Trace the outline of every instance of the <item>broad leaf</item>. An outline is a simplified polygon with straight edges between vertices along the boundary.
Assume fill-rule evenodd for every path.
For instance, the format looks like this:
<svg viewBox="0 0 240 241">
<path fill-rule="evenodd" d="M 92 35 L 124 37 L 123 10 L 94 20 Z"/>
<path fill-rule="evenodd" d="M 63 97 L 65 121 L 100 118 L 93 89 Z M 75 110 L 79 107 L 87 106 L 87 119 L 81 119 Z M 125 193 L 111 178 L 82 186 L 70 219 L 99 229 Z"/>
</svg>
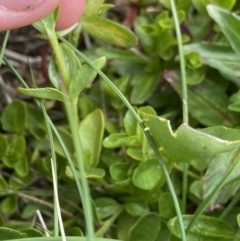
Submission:
<svg viewBox="0 0 240 241">
<path fill-rule="evenodd" d="M 140 163 L 134 171 L 134 173 L 132 179 L 134 185 L 139 188 L 145 190 L 151 190 L 157 186 L 157 184 L 164 182 L 165 179 L 162 172 L 160 165 L 156 159 L 151 159 L 153 160 L 148 160 L 142 163 Z"/>
<path fill-rule="evenodd" d="M 172 157 L 175 162 L 181 162 L 202 161 L 207 158 L 211 158 L 220 153 L 229 151 L 234 149 L 240 146 L 240 141 L 230 141 L 218 138 L 214 136 L 206 134 L 200 131 L 196 130 L 185 124 L 183 124 L 174 132 L 172 131 L 169 120 L 164 119 L 156 116 L 148 115 L 143 115 L 143 118 L 147 120 L 144 124 L 151 129 L 149 131 L 153 137 L 156 141 L 159 148 L 168 156 Z"/>
<path fill-rule="evenodd" d="M 124 204 L 124 207 L 127 213 L 131 214 L 129 215 L 137 216 L 141 216 L 149 212 L 149 207 L 146 202 L 142 201 L 137 201 L 139 202 L 128 202 Z"/>
<path fill-rule="evenodd" d="M 100 218 L 103 219 L 107 218 L 112 215 L 117 211 L 120 206 L 118 202 L 111 198 L 99 198 L 94 200 L 96 208 L 97 211 Z"/>
<path fill-rule="evenodd" d="M 220 125 L 224 125 L 228 127 L 234 127 L 237 123 L 237 118 L 235 113 L 231 112 L 228 108 L 228 98 L 226 94 L 224 89 L 213 81 L 209 80 L 205 80 L 205 81 L 198 85 L 193 86 L 188 89 L 188 99 L 189 111 L 192 116 L 202 124 L 207 126 Z M 180 76 L 178 72 L 173 71 L 165 72 L 164 76 L 167 80 L 179 94 L 181 97 L 181 87 Z"/>
<path fill-rule="evenodd" d="M 214 217 L 204 216 L 202 215 L 197 219 L 188 233 L 188 240 L 191 241 L 195 240 L 214 241 L 232 241 L 235 234 L 235 230 L 226 222 Z M 177 217 L 175 217 L 168 222 L 168 226 L 171 232 L 179 238 L 181 238 L 181 236 Z M 186 229 L 193 216 L 191 215 L 183 215 L 183 221 Z M 237 234 L 237 239 L 234 240 L 239 241 L 240 236 L 238 235 Z"/>
<path fill-rule="evenodd" d="M 83 16 L 86 17 L 91 16 L 98 13 L 99 10 L 104 1 L 105 0 L 88 0 L 86 1 L 87 5 L 86 3 L 86 8 L 85 8 Z"/>
<path fill-rule="evenodd" d="M 86 17 L 82 19 L 83 30 L 84 30 L 93 36 L 117 46 L 121 47 L 128 48 L 134 47 L 137 43 L 137 39 L 133 33 L 125 27 L 112 21 L 108 20 L 107 19 L 95 16 L 91 16 L 93 17 Z"/>
<path fill-rule="evenodd" d="M 76 71 L 75 70 L 74 75 L 71 79 L 71 81 L 69 87 L 69 95 L 72 100 L 76 103 L 77 103 L 78 97 L 81 92 L 86 86 L 92 82 L 97 75 L 97 73 L 92 67 L 88 65 L 85 65 L 81 67 Z M 94 65 L 100 69 L 104 66 L 106 62 L 106 60 L 105 56 L 94 61 L 93 62 Z"/>
<path fill-rule="evenodd" d="M 27 234 L 25 234 L 19 231 L 13 229 L 2 227 L 0 227 L 1 239 L 2 240 L 18 239 L 21 240 L 19 239 L 26 238 L 27 236 Z"/>
<path fill-rule="evenodd" d="M 230 44 L 236 53 L 240 56 L 240 34 L 239 30 L 240 26 L 240 17 L 228 11 L 213 5 L 207 5 L 207 10 L 210 16 L 213 20 L 217 22 L 220 28 L 228 40 Z"/>
<path fill-rule="evenodd" d="M 4 110 L 2 114 L 1 119 L 2 126 L 5 131 L 11 132 L 15 132 L 19 133 L 23 131 L 25 128 L 26 124 L 27 112 L 25 104 L 21 101 L 13 101 L 12 103 L 7 106 Z"/>
<path fill-rule="evenodd" d="M 134 52 L 129 50 L 113 49 L 105 48 L 101 48 L 96 50 L 97 55 L 102 56 L 104 56 L 108 59 L 113 59 L 129 61 L 134 62 L 145 63 L 149 63 L 150 61 L 148 58 Z"/>
<path fill-rule="evenodd" d="M 63 101 L 68 100 L 68 97 L 58 90 L 53 88 L 35 88 L 37 89 L 32 88 L 26 89 L 22 88 L 18 88 L 19 91 L 23 94 L 29 96 L 43 99 L 47 99 L 59 101 Z"/>
<path fill-rule="evenodd" d="M 86 116 L 84 119 L 80 124 L 79 129 L 79 134 L 86 162 L 86 167 L 88 168 L 97 166 L 99 161 L 102 144 L 103 135 L 104 127 L 104 119 L 102 111 L 98 109 Z"/>
<path fill-rule="evenodd" d="M 157 214 L 153 213 L 147 213 L 139 218 L 137 221 L 129 231 L 128 241 L 150 241 L 155 240 L 161 227 L 160 219 Z"/>
<path fill-rule="evenodd" d="M 240 77 L 239 69 L 240 67 L 240 58 L 233 50 L 230 46 L 226 45 L 221 45 L 205 43 L 195 43 L 193 44 L 185 45 L 184 48 L 185 55 L 192 51 L 194 51 L 198 52 L 200 56 L 203 63 L 212 67 L 213 68 L 217 69 L 222 73 L 232 76 Z"/>
<path fill-rule="evenodd" d="M 208 168 L 202 183 L 203 195 L 203 199 L 207 198 L 208 195 L 213 191 L 216 186 L 229 171 L 236 161 L 237 162 L 239 163 L 238 166 L 231 174 L 227 180 L 228 181 L 229 181 L 239 176 L 239 167 L 240 163 L 239 158 L 239 149 L 236 149 L 236 150 L 224 153 L 222 153 L 216 156 L 211 162 Z M 227 186 L 222 189 L 215 198 L 211 202 L 211 206 L 214 207 L 214 204 L 225 204 L 236 192 L 239 188 L 240 182 L 240 180 L 238 180 Z"/>
</svg>

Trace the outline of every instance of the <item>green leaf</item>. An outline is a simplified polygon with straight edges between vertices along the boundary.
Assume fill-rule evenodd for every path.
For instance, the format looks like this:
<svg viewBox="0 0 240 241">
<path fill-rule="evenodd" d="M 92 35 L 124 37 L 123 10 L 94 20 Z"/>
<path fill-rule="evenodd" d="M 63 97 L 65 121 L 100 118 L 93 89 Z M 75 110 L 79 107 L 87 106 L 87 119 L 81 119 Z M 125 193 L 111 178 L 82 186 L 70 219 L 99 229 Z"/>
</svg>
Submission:
<svg viewBox="0 0 240 241">
<path fill-rule="evenodd" d="M 87 3 L 85 8 L 83 16 L 86 17 L 91 16 L 98 13 L 98 12 L 104 1 L 105 0 L 87 0 L 86 3 Z"/>
<path fill-rule="evenodd" d="M 55 35 L 54 28 L 55 30 L 54 14 L 52 14 L 54 13 L 50 14 L 44 18 L 37 22 L 33 23 L 33 26 L 40 32 L 48 35 L 48 36 L 50 35 L 54 32 Z"/>
<path fill-rule="evenodd" d="M 168 192 L 164 192 L 166 193 L 161 193 L 159 197 L 158 204 L 159 215 L 161 218 L 168 219 L 175 217 L 176 215 L 175 207 L 170 193 Z"/>
<path fill-rule="evenodd" d="M 86 167 L 88 168 L 97 166 L 99 162 L 100 154 L 102 146 L 102 142 L 104 129 L 104 119 L 102 111 L 98 109 L 86 116 L 84 119 L 80 124 L 79 129 L 79 134 L 81 143 L 85 157 L 85 160 L 87 160 Z"/>
<path fill-rule="evenodd" d="M 217 218 L 201 215 L 195 222 L 192 227 L 188 233 L 188 240 L 194 240 L 215 241 L 231 241 L 235 233 L 234 229 L 226 222 Z M 179 238 L 181 238 L 180 229 L 179 229 L 177 217 L 175 217 L 168 222 L 168 226 L 171 232 Z M 187 227 L 193 216 L 194 215 L 183 215 L 183 220 L 185 228 Z M 236 240 L 240 240 L 238 235 Z"/>
<path fill-rule="evenodd" d="M 4 110 L 2 114 L 1 119 L 2 126 L 5 131 L 11 132 L 15 132 L 19 133 L 23 131 L 25 128 L 26 124 L 26 120 L 27 114 L 26 105 L 21 101 L 13 101 L 12 103 L 7 106 Z"/>
<path fill-rule="evenodd" d="M 117 211 L 120 206 L 118 202 L 111 198 L 99 198 L 94 200 L 96 207 L 96 209 L 100 218 L 102 220 L 107 218 L 112 215 Z"/>
<path fill-rule="evenodd" d="M 73 78 L 75 75 L 77 70 L 78 71 L 81 67 L 81 63 L 79 59 L 72 49 L 69 48 L 66 44 L 62 43 L 61 45 L 61 49 L 63 53 L 64 58 L 66 66 L 67 69 L 69 74 L 70 74 L 70 78 Z M 55 62 L 57 63 L 57 61 L 55 58 Z"/>
<path fill-rule="evenodd" d="M 45 137 L 46 133 L 46 127 L 44 117 L 41 111 L 36 108 L 36 107 L 31 105 L 27 105 L 27 119 L 26 126 L 27 128 L 31 133 L 33 135 L 37 138 L 43 139 Z"/>
<path fill-rule="evenodd" d="M 105 41 L 117 46 L 126 48 L 130 48 L 136 46 L 137 42 L 137 39 L 133 33 L 125 27 L 112 21 L 108 20 L 107 19 L 95 16 L 91 16 L 93 17 L 88 17 L 82 18 L 82 20 L 83 30 L 87 32 L 91 35 Z"/>
<path fill-rule="evenodd" d="M 91 168 L 91 169 L 87 171 L 86 176 L 88 178 L 100 179 L 104 178 L 105 174 L 106 174 L 104 169 L 100 168 Z"/>
<path fill-rule="evenodd" d="M 73 155 L 75 151 L 73 143 L 72 136 L 66 129 L 62 128 L 57 128 L 58 133 L 60 136 L 64 144 L 66 149 L 67 149 L 69 153 Z M 56 153 L 57 153 L 63 157 L 65 157 L 65 155 L 60 144 L 57 139 L 55 135 L 54 136 L 54 146 Z"/>
<path fill-rule="evenodd" d="M 92 82 L 97 75 L 97 73 L 92 67 L 88 65 L 84 65 L 76 71 L 75 70 L 74 75 L 71 79 L 71 81 L 69 87 L 69 95 L 72 100 L 76 103 L 77 103 L 78 97 L 79 95 L 86 86 Z M 106 62 L 106 60 L 105 56 L 94 61 L 93 62 L 94 65 L 100 69 L 102 69 Z"/>
<path fill-rule="evenodd" d="M 2 158 L 2 157 L 5 153 L 7 149 L 8 145 L 8 143 L 5 137 L 5 135 L 4 137 L 1 133 L 0 135 L 0 158 Z"/>
<path fill-rule="evenodd" d="M 151 159 L 153 160 L 148 160 L 144 162 L 139 164 L 136 168 L 133 175 L 132 180 L 134 185 L 139 188 L 145 190 L 151 190 L 156 187 L 158 183 L 163 182 L 165 179 L 162 172 L 160 165 L 156 159 Z"/>
<path fill-rule="evenodd" d="M 206 126 L 220 125 L 224 125 L 228 127 L 234 127 L 237 123 L 237 116 L 232 112 L 228 108 L 228 97 L 226 94 L 224 89 L 218 84 L 210 80 L 206 80 L 198 85 L 193 86 L 188 89 L 188 99 L 189 111 L 193 117 L 197 120 L 202 124 Z M 165 77 L 168 81 L 174 88 L 179 94 L 181 97 L 181 84 L 179 74 L 178 72 L 170 71 L 165 73 Z"/>
<path fill-rule="evenodd" d="M 229 45 L 210 44 L 208 43 L 193 43 L 195 44 L 184 45 L 184 52 L 187 54 L 191 52 L 192 51 L 198 52 L 200 56 L 203 63 L 203 64 L 211 66 L 213 68 L 217 69 L 221 72 L 228 75 L 233 76 L 240 77 L 239 69 L 240 67 L 240 58 L 233 50 Z"/>
<path fill-rule="evenodd" d="M 13 195 L 11 195 L 5 198 L 4 199 L 1 203 L 1 210 L 4 214 L 9 215 L 13 213 L 14 213 L 17 208 L 17 196 Z M 1 234 L 1 239 L 2 237 L 2 232 Z"/>
<path fill-rule="evenodd" d="M 28 237 L 43 237 L 44 236 L 43 233 L 38 230 L 33 228 L 28 228 L 30 229 L 26 229 L 22 231 L 23 234 L 27 234 Z"/>
<path fill-rule="evenodd" d="M 144 63 L 146 64 L 150 62 L 150 60 L 146 57 L 129 50 L 115 49 L 104 48 L 100 48 L 96 50 L 96 54 L 99 56 L 105 56 L 107 59 L 131 61 L 132 62 Z"/>
<path fill-rule="evenodd" d="M 128 110 L 125 115 L 124 118 L 124 127 L 126 132 L 129 136 L 133 136 L 137 134 L 137 123 L 134 117 L 130 111 Z"/>
<path fill-rule="evenodd" d="M 68 97 L 58 90 L 53 88 L 48 87 L 46 88 L 35 88 L 37 89 L 32 88 L 26 89 L 22 88 L 18 88 L 19 91 L 23 94 L 29 96 L 43 99 L 47 99 L 59 101 L 63 101 L 68 100 Z"/>
<path fill-rule="evenodd" d="M 110 135 L 103 140 L 103 146 L 107 148 L 113 148 L 127 146 L 138 146 L 139 144 L 138 137 L 136 136 L 129 136 L 125 133 L 115 133 Z"/>
<path fill-rule="evenodd" d="M 118 219 L 117 226 L 117 236 L 119 240 L 128 240 L 128 237 L 129 229 L 133 226 L 137 219 L 131 215 L 125 212 L 123 212 Z"/>
<path fill-rule="evenodd" d="M 137 221 L 129 231 L 128 241 L 151 241 L 155 240 L 161 227 L 160 219 L 159 218 L 157 214 L 153 213 L 147 213 L 140 217 Z"/>
<path fill-rule="evenodd" d="M 15 166 L 14 167 L 16 172 L 20 177 L 24 177 L 27 176 L 27 175 L 29 171 L 28 163 L 26 158 L 25 156 L 21 158 L 21 161 L 17 162 Z"/>
<path fill-rule="evenodd" d="M 143 201 L 140 201 L 136 202 L 126 202 L 124 205 L 125 211 L 131 215 L 134 216 L 141 216 L 149 212 L 149 206 Z"/>
<path fill-rule="evenodd" d="M 239 163 L 237 168 L 233 171 L 229 177 L 226 182 L 230 181 L 239 176 L 239 167 L 240 163 L 239 158 L 239 149 L 235 149 L 237 150 L 229 151 L 231 152 L 222 153 L 218 155 L 211 161 L 203 179 L 202 184 L 203 195 L 202 196 L 203 200 L 206 199 L 216 186 L 229 171 L 234 163 L 237 162 Z M 238 189 L 240 184 L 240 180 L 236 180 L 238 181 L 235 181 L 231 184 L 220 190 L 216 197 L 212 200 L 210 204 L 224 204 L 229 201 L 230 198 L 235 195 Z"/>
<path fill-rule="evenodd" d="M 0 173 L 0 192 L 2 192 L 6 191 L 6 190 L 8 186 L 8 184 L 2 175 Z"/>
<path fill-rule="evenodd" d="M 238 214 L 237 217 L 237 221 L 239 228 L 240 226 L 240 214 Z"/>
<path fill-rule="evenodd" d="M 131 166 L 127 163 L 123 162 L 117 162 L 113 164 L 110 167 L 109 171 L 111 176 L 114 181 L 120 182 L 126 180 L 128 178 L 127 173 L 130 167 Z"/>
<path fill-rule="evenodd" d="M 11 151 L 10 151 L 6 153 L 3 157 L 3 159 L 2 159 L 4 164 L 8 167 L 14 168 L 17 163 L 21 161 L 21 153 L 17 151 L 13 151 L 15 150 Z"/>
<path fill-rule="evenodd" d="M 131 102 L 134 104 L 141 104 L 147 100 L 152 94 L 156 87 L 159 83 L 160 79 L 160 75 L 158 71 L 149 72 L 145 71 L 143 71 L 133 77 L 132 81 L 134 86 L 133 85 L 133 90 L 131 94 Z"/>
<path fill-rule="evenodd" d="M 207 10 L 211 18 L 216 22 L 217 22 L 221 30 L 224 34 L 228 40 L 230 44 L 236 53 L 240 56 L 240 34 L 239 30 L 240 24 L 240 17 L 235 14 L 231 13 L 228 11 L 213 5 L 207 5 Z"/>
<path fill-rule="evenodd" d="M 175 133 L 172 131 L 169 120 L 164 119 L 156 116 L 148 115 L 143 115 L 144 121 L 146 118 L 146 126 L 150 128 L 149 132 L 150 132 L 153 137 L 156 141 L 158 146 L 167 156 L 171 156 L 175 162 L 184 162 L 199 161 L 203 161 L 207 158 L 211 158 L 220 153 L 229 151 L 239 147 L 240 141 L 230 141 L 218 138 L 214 136 L 206 134 L 198 130 L 196 130 L 185 124 L 183 124 L 177 129 Z"/>
<path fill-rule="evenodd" d="M 36 241 L 36 237 L 32 238 L 25 238 L 26 236 L 26 234 L 20 232 L 12 229 L 9 229 L 5 232 L 5 230 L 3 229 L 7 229 L 7 228 L 0 228 L 1 235 L 3 230 L 3 236 L 7 238 L 3 240 L 13 239 L 13 241 Z M 39 237 L 38 236 L 37 241 L 62 241 L 62 237 Z M 87 237 L 71 236 L 66 236 L 66 240 L 69 241 L 87 241 Z M 106 241 L 106 238 L 101 238 L 95 237 L 95 241 Z M 107 241 L 118 241 L 120 240 L 112 239 L 107 239 Z M 11 238 L 12 237 L 14 238 Z"/>
<path fill-rule="evenodd" d="M 27 237 L 27 234 L 25 234 L 16 230 L 10 228 L 0 227 L 0 231 L 1 235 L 0 239 L 3 240 L 17 239 L 21 239 Z"/>
</svg>

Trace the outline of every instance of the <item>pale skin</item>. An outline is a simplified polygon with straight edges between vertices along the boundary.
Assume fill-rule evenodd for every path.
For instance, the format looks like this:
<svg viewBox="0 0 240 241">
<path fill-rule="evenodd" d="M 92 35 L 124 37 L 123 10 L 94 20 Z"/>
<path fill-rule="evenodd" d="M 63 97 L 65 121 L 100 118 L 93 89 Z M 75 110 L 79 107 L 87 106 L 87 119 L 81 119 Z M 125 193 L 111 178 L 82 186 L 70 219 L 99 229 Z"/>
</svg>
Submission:
<svg viewBox="0 0 240 241">
<path fill-rule="evenodd" d="M 70 27 L 76 23 L 79 19 L 83 12 L 85 5 L 85 0 L 0 0 L 0 31 L 4 31 L 13 29 L 25 26 L 33 23 L 43 18 L 53 11 L 57 6 L 60 6 L 60 11 L 58 19 L 56 23 L 56 31 L 64 30 Z"/>
</svg>

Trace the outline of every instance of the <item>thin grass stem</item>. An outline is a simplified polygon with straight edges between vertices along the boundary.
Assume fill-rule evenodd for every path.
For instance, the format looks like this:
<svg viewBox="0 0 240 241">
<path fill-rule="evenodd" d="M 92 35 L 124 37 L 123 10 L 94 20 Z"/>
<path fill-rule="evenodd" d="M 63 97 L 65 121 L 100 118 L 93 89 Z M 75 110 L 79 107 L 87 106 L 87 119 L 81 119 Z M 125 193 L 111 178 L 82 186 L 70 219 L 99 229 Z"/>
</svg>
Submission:
<svg viewBox="0 0 240 241">
<path fill-rule="evenodd" d="M 100 70 L 83 54 L 79 51 L 66 40 L 60 36 L 58 36 L 61 41 L 62 41 L 78 55 L 98 73 L 108 84 L 115 92 L 124 103 L 130 111 L 144 132 L 158 160 L 164 174 L 170 192 L 172 196 L 176 211 L 179 223 L 180 231 L 181 231 L 182 241 L 186 241 L 186 238 L 184 226 L 182 217 L 181 210 L 178 203 L 177 197 L 166 166 L 163 160 L 162 159 L 157 147 L 150 134 L 148 131 L 144 131 L 146 127 L 146 126 L 142 121 L 140 117 L 129 102 L 121 92 L 111 81 L 104 73 Z"/>
<path fill-rule="evenodd" d="M 1 46 L 2 46 L 0 52 L 0 67 L 2 65 L 3 55 L 4 57 L 4 52 L 6 48 L 7 43 L 9 38 L 10 32 L 10 30 L 8 30 L 5 35 L 4 38 L 3 42 Z"/>
<path fill-rule="evenodd" d="M 188 95 L 187 88 L 186 69 L 184 56 L 183 49 L 182 37 L 181 35 L 180 24 L 178 18 L 176 6 L 174 0 L 170 0 L 170 1 L 175 28 L 177 38 L 179 55 L 180 59 L 181 80 L 182 86 L 182 93 L 183 113 L 183 122 L 187 124 L 188 125 L 189 124 L 188 109 Z M 185 213 L 186 211 L 187 194 L 188 182 L 188 178 L 187 171 L 188 173 L 189 164 L 187 163 L 183 163 L 183 173 L 182 194 L 182 200 L 181 204 L 182 212 Z"/>
</svg>

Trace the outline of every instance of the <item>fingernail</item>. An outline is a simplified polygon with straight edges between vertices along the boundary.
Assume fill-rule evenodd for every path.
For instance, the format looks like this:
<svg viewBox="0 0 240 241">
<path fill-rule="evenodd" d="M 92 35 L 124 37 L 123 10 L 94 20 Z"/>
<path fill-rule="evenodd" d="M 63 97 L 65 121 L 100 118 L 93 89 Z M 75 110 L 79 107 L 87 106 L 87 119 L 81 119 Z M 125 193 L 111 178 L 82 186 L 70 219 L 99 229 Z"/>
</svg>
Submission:
<svg viewBox="0 0 240 241">
<path fill-rule="evenodd" d="M 36 7 L 36 6 L 40 4 L 43 0 L 10 0 L 0 0 L 0 7 L 8 10 L 15 11 L 24 11 L 29 10 Z"/>
</svg>

